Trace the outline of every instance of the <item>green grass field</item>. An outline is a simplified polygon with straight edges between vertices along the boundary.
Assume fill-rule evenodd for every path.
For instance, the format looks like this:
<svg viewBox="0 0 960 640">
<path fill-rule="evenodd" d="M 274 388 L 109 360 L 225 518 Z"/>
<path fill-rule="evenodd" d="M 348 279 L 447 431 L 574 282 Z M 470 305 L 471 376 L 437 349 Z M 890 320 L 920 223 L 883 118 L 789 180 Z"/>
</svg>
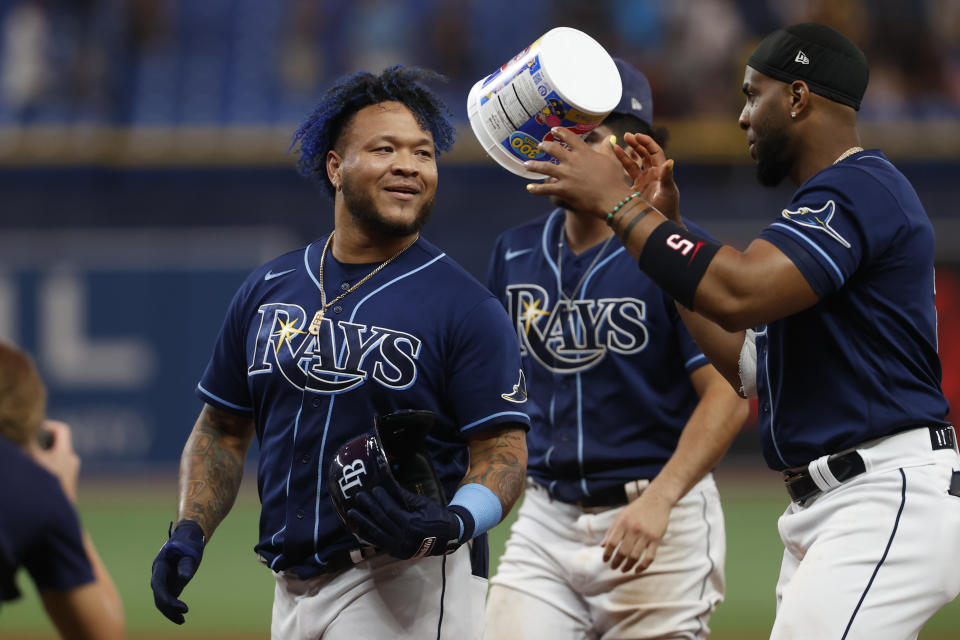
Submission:
<svg viewBox="0 0 960 640">
<path fill-rule="evenodd" d="M 124 598 L 130 638 L 156 640 L 163 638 L 207 638 L 262 639 L 268 637 L 273 581 L 269 571 L 258 563 L 252 551 L 256 536 L 258 506 L 253 479 L 247 478 L 236 505 L 207 548 L 200 571 L 182 596 L 191 609 L 183 628 L 170 623 L 155 610 L 149 585 L 150 564 L 166 536 L 166 528 L 175 508 L 175 479 L 173 475 L 150 482 L 126 479 L 81 485 L 80 512 Z M 781 549 L 775 521 L 787 502 L 775 474 L 754 470 L 748 474 L 721 468 L 717 476 L 724 504 L 728 540 L 726 600 L 711 619 L 712 637 L 724 640 L 766 638 L 774 615 L 774 589 L 779 567 Z M 0 614 L 0 638 L 56 638 L 25 573 L 18 580 L 25 597 L 17 603 L 4 606 Z M 960 638 L 960 599 L 941 611 L 920 634 L 923 640 Z M 507 535 L 512 517 L 492 532 L 491 547 L 493 571 Z"/>
</svg>

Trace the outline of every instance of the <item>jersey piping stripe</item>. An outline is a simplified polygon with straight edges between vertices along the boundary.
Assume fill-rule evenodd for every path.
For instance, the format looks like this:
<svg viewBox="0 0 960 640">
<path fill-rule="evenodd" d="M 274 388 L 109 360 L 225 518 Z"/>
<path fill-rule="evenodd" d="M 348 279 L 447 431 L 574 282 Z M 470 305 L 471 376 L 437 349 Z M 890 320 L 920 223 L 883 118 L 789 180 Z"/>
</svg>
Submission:
<svg viewBox="0 0 960 640">
<path fill-rule="evenodd" d="M 774 422 L 775 408 L 772 397 L 772 392 L 769 375 L 769 363 L 768 361 L 769 347 L 764 350 L 764 374 L 766 381 L 766 385 L 768 398 L 769 414 L 769 422 L 768 426 L 772 443 L 775 451 L 779 459 L 786 468 L 790 466 L 784 458 L 778 446 L 773 426 Z M 764 331 L 755 333 L 758 336 L 767 336 L 767 328 L 764 326 Z"/>
<path fill-rule="evenodd" d="M 253 411 L 252 407 L 246 407 L 232 403 L 206 390 L 202 385 L 198 384 L 197 389 L 205 395 L 214 400 L 226 406 L 239 410 L 249 412 Z"/>
<path fill-rule="evenodd" d="M 297 434 L 298 434 L 299 421 L 302 411 L 302 401 L 301 405 L 298 411 L 295 420 L 294 429 L 291 446 L 295 446 Z M 289 486 L 290 476 L 292 471 L 293 465 L 293 458 L 291 458 L 291 464 L 288 473 L 286 483 L 286 496 L 289 497 Z"/>
<path fill-rule="evenodd" d="M 308 258 L 309 252 L 312 246 L 320 242 L 318 239 L 316 242 L 309 245 L 305 248 L 304 253 L 304 261 L 305 269 L 312 280 L 318 289 L 321 289 L 319 282 L 310 267 Z M 327 237 L 325 235 L 324 239 Z"/>
<path fill-rule="evenodd" d="M 283 555 L 282 552 L 277 554 L 269 564 L 269 568 L 272 570 L 278 561 Z M 286 527 L 286 523 L 281 529 L 271 536 L 271 544 L 276 544 L 275 540 L 276 536 L 285 531 Z M 289 480 L 289 473 L 288 478 Z"/>
<path fill-rule="evenodd" d="M 576 372 L 577 394 L 577 428 L 578 450 L 578 465 L 581 477 L 581 489 L 586 496 L 590 496 L 584 468 L 584 457 L 583 453 L 584 443 L 582 404 L 582 387 L 581 372 Z M 599 262 L 586 276 L 578 299 L 584 299 L 591 279 L 600 269 L 611 261 L 619 254 L 625 251 L 625 247 L 621 247 Z M 577 324 L 576 331 L 578 340 L 582 339 L 581 332 L 581 325 Z"/>
<path fill-rule="evenodd" d="M 384 289 L 401 280 L 422 270 L 443 258 L 446 257 L 446 253 L 441 253 L 429 261 L 416 268 L 398 276 L 384 284 L 368 294 L 358 302 L 351 314 L 350 319 L 351 323 L 354 320 L 357 312 L 364 302 Z M 341 349 L 341 357 L 345 348 L 344 344 Z"/>
<path fill-rule="evenodd" d="M 621 253 L 625 251 L 625 247 L 620 247 L 606 258 L 600 261 L 591 271 L 588 275 L 581 289 L 581 298 L 585 293 L 591 279 L 600 269 Z"/>
<path fill-rule="evenodd" d="M 328 411 L 322 435 L 319 460 L 317 486 L 315 500 L 314 549 L 316 549 L 319 532 L 319 515 L 320 495 L 323 483 L 322 462 L 324 458 L 326 441 L 336 397 L 331 395 L 328 407 Z M 350 323 L 354 320 L 359 309 L 368 299 L 395 283 L 426 268 L 446 256 L 444 252 L 423 264 L 394 278 L 369 293 L 357 303 L 350 315 Z M 337 361 L 342 361 L 347 345 L 343 344 Z M 307 271 L 319 289 L 319 283 L 308 266 Z M 319 557 L 319 552 L 315 552 L 314 559 L 321 564 L 325 564 Z M 310 246 L 304 252 L 304 260 L 307 265 L 307 256 Z"/>
<path fill-rule="evenodd" d="M 475 426 L 491 420 L 502 416 L 513 415 L 523 417 L 528 417 L 526 413 L 517 411 L 505 411 L 489 415 L 462 427 L 460 430 L 465 431 Z"/>
<path fill-rule="evenodd" d="M 545 223 L 541 241 L 542 248 L 546 262 L 550 266 L 556 277 L 558 285 L 559 287 L 559 281 L 560 275 L 558 267 L 551 257 L 548 247 L 548 237 L 550 237 L 551 227 L 557 217 L 562 214 L 562 209 L 556 209 L 549 217 Z"/>
<path fill-rule="evenodd" d="M 691 364 L 698 360 L 704 360 L 706 365 L 707 359 L 703 353 L 696 355 L 691 358 L 685 362 L 684 367 L 690 370 Z"/>
<path fill-rule="evenodd" d="M 297 434 L 298 434 L 299 422 L 302 411 L 302 402 L 295 419 L 293 437 L 292 435 L 291 449 L 295 446 Z M 289 500 L 289 491 L 290 479 L 294 462 L 294 457 L 292 454 L 290 465 L 286 479 L 285 486 L 285 497 Z M 281 551 L 270 564 L 270 568 L 272 568 L 279 558 L 284 555 Z M 275 544 L 274 537 L 286 529 L 286 523 L 284 526 L 276 533 L 271 538 L 271 543 Z"/>
<path fill-rule="evenodd" d="M 444 609 L 446 586 L 446 571 L 445 573 L 447 556 L 443 554 L 441 562 L 441 581 L 442 579 L 441 587 L 439 613 L 437 631 L 437 640 L 441 640 L 441 633 L 444 614 Z"/>
<path fill-rule="evenodd" d="M 844 285 L 845 279 L 840 269 L 830 256 L 818 245 L 796 229 L 780 222 L 775 222 L 769 226 L 785 229 L 789 231 L 800 238 L 816 250 L 828 263 L 837 275 L 839 280 L 837 287 Z"/>
<path fill-rule="evenodd" d="M 577 427 L 578 449 L 578 464 L 581 477 L 581 488 L 586 497 L 591 495 L 588 488 L 585 476 L 584 468 L 583 447 L 583 443 L 584 439 L 583 434 L 582 405 L 582 395 L 581 372 L 576 372 L 577 398 Z"/>
<path fill-rule="evenodd" d="M 700 497 L 702 503 L 701 516 L 707 528 L 706 543 L 706 556 L 709 563 L 709 567 L 701 586 L 699 597 L 702 601 L 710 576 L 714 573 L 715 568 L 710 545 L 712 529 L 707 513 L 707 502 L 705 494 L 701 492 Z M 704 628 L 704 617 L 709 615 L 709 610 L 697 617 L 698 627 L 698 631 L 702 632 Z"/>
<path fill-rule="evenodd" d="M 902 478 L 901 495 L 901 501 L 890 537 L 884 551 L 883 555 L 874 570 L 867 585 L 862 594 L 858 603 L 853 612 L 841 639 L 842 640 L 846 639 L 855 618 L 863 602 L 888 554 L 897 531 L 900 519 L 905 506 L 906 492 L 906 477 L 903 468 L 899 469 Z"/>
<path fill-rule="evenodd" d="M 336 396 L 331 396 L 328 407 L 328 411 L 324 426 L 321 442 L 317 484 L 315 499 L 314 549 L 316 549 L 318 541 L 319 529 L 319 515 L 320 495 L 322 488 L 324 474 L 322 462 L 324 458 L 325 447 Z M 314 555 L 314 557 L 320 565 L 328 564 L 319 558 L 319 550 Z"/>
</svg>

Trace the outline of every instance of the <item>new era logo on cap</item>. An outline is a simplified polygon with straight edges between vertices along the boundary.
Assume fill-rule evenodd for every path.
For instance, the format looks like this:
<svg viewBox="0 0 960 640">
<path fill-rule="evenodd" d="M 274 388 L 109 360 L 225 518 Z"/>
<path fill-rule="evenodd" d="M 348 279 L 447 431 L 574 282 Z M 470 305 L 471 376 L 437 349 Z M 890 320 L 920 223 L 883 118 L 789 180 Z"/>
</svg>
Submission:
<svg viewBox="0 0 960 640">
<path fill-rule="evenodd" d="M 809 64 L 810 60 L 802 50 L 798 50 L 794 61 L 805 65 Z"/>
<path fill-rule="evenodd" d="M 614 60 L 621 78 L 622 92 L 620 101 L 612 112 L 633 116 L 652 126 L 653 112 L 653 106 L 651 90 L 648 80 L 644 74 L 627 62 L 616 57 Z"/>
</svg>

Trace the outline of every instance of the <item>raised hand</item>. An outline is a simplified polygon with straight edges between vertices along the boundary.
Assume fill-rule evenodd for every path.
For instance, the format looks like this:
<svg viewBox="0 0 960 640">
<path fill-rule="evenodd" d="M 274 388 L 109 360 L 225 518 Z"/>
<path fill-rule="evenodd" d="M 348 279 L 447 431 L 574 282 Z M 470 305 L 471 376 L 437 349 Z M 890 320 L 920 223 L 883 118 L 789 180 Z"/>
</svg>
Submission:
<svg viewBox="0 0 960 640">
<path fill-rule="evenodd" d="M 557 159 L 559 164 L 543 161 L 529 161 L 524 163 L 525 167 L 548 178 L 545 182 L 528 184 L 526 189 L 535 195 L 556 196 L 575 211 L 603 218 L 622 200 L 633 191 L 625 182 L 623 161 L 593 149 L 576 134 L 562 127 L 556 127 L 551 131 L 555 140 L 542 142 L 539 148 Z"/>
<path fill-rule="evenodd" d="M 639 158 L 639 163 L 619 147 L 614 147 L 614 152 L 621 161 L 623 167 L 634 182 L 633 188 L 642 194 L 645 199 L 666 217 L 679 223 L 679 192 L 673 178 L 674 160 L 666 158 L 665 153 L 658 143 L 649 136 L 642 134 L 626 133 L 623 140 Z"/>
</svg>

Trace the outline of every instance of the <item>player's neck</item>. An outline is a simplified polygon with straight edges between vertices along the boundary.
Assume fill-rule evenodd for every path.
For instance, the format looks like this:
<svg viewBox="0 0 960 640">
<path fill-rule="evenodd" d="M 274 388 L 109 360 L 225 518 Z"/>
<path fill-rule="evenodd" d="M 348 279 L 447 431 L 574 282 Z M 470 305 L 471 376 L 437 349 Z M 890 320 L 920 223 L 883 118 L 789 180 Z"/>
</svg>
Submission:
<svg viewBox="0 0 960 640">
<path fill-rule="evenodd" d="M 417 238 L 418 233 L 414 233 L 407 236 L 399 237 L 376 235 L 368 233 L 351 221 L 343 221 L 338 215 L 335 226 L 336 232 L 332 243 L 331 252 L 334 258 L 342 263 L 370 263 L 381 262 L 390 258 L 409 245 Z"/>
<path fill-rule="evenodd" d="M 846 152 L 855 147 L 862 147 L 858 131 L 854 126 L 831 126 L 827 124 L 819 127 L 819 131 L 827 132 L 830 134 L 817 137 L 811 136 L 801 136 L 801 149 L 790 172 L 790 179 L 798 186 L 803 184 L 818 172 L 832 165 Z"/>
<path fill-rule="evenodd" d="M 564 226 L 566 243 L 569 248 L 574 254 L 578 254 L 606 240 L 614 231 L 601 219 L 590 216 L 578 214 L 565 209 L 565 222 Z"/>
</svg>

